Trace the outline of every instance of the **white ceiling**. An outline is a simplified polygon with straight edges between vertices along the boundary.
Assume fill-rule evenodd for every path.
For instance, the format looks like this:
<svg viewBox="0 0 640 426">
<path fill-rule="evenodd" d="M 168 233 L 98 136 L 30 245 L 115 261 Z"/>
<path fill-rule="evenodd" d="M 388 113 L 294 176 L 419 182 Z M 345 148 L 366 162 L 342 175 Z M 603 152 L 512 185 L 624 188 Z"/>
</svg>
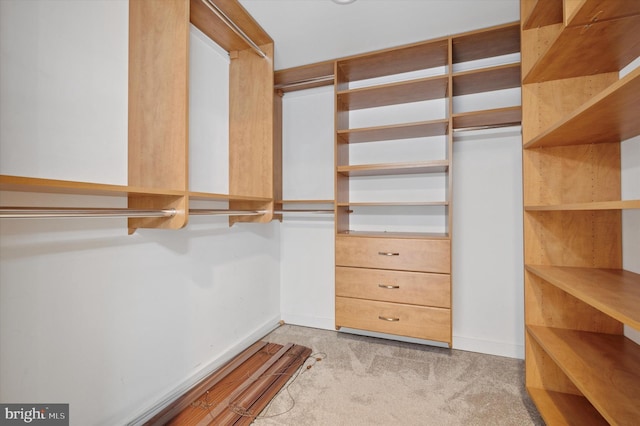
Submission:
<svg viewBox="0 0 640 426">
<path fill-rule="evenodd" d="M 519 20 L 519 0 L 358 0 L 348 5 L 339 5 L 330 0 L 240 0 L 240 2 L 275 41 L 275 69 L 282 69 L 430 39 Z"/>
</svg>

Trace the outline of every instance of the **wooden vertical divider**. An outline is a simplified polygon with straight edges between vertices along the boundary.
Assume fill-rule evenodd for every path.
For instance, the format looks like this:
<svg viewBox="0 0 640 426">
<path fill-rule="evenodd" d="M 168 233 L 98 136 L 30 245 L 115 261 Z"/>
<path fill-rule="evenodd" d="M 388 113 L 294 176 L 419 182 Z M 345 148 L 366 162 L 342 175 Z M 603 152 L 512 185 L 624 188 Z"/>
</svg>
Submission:
<svg viewBox="0 0 640 426">
<path fill-rule="evenodd" d="M 143 195 L 129 194 L 128 207 L 136 209 L 176 209 L 176 214 L 170 218 L 130 218 L 128 225 L 131 233 L 137 228 L 154 228 L 177 229 L 186 225 L 188 214 L 188 70 L 189 38 L 189 3 L 182 0 L 166 0 L 161 3 L 139 0 L 131 0 L 129 8 L 129 85 L 128 186 L 155 189 L 160 195 Z"/>
<path fill-rule="evenodd" d="M 274 204 L 274 90 L 273 57 L 274 49 L 273 42 L 258 46 L 268 56 L 264 59 L 251 49 L 231 52 L 229 93 L 230 99 L 229 113 L 230 117 L 229 128 L 229 190 L 232 198 L 229 204 L 230 209 L 244 209 L 267 210 L 266 214 L 258 216 L 233 216 L 229 218 L 230 226 L 237 222 L 268 222 L 272 220 Z M 270 201 L 233 201 L 233 195 L 265 198 Z"/>
</svg>

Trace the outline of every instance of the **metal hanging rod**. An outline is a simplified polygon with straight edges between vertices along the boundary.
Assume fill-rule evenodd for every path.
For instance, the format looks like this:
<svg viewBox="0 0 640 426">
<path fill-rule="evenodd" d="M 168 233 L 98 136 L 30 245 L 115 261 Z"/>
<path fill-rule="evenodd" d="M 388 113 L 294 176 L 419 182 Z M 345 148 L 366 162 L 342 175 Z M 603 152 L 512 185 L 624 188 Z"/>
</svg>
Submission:
<svg viewBox="0 0 640 426">
<path fill-rule="evenodd" d="M 263 215 L 268 212 L 265 210 L 252 211 L 238 210 L 216 209 L 190 209 L 189 212 L 190 215 L 211 215 L 234 216 L 252 216 Z"/>
<path fill-rule="evenodd" d="M 95 218 L 116 217 L 174 217 L 177 213 L 176 209 L 149 210 L 139 209 L 117 208 L 54 208 L 32 207 L 0 207 L 0 218 L 70 218 L 91 217 Z M 267 211 L 252 211 L 220 209 L 189 209 L 189 215 L 211 215 L 234 216 L 249 216 L 262 215 L 267 213 Z"/>
<path fill-rule="evenodd" d="M 298 86 L 315 83 L 330 81 L 334 82 L 334 75 L 332 74 L 330 75 L 317 77 L 290 82 L 278 84 L 274 86 L 275 89 L 279 89 L 293 87 Z"/>
<path fill-rule="evenodd" d="M 85 217 L 173 217 L 178 212 L 174 209 L 153 210 L 118 208 L 49 208 L 27 207 L 0 207 L 0 218 L 62 218 Z"/>
<path fill-rule="evenodd" d="M 315 210 L 307 209 L 287 209 L 285 210 L 274 210 L 274 214 L 298 213 L 324 214 L 331 214 L 335 213 L 333 209 L 313 209 Z"/>
<path fill-rule="evenodd" d="M 247 43 L 257 54 L 263 58 L 267 58 L 267 54 L 262 51 L 259 46 L 240 29 L 219 7 L 214 3 L 210 0 L 202 0 L 203 3 L 217 16 L 233 31 Z"/>
<path fill-rule="evenodd" d="M 521 122 L 519 120 L 518 122 L 514 122 L 498 124 L 481 126 L 470 127 L 460 128 L 455 128 L 454 127 L 453 132 L 461 132 L 478 130 L 482 130 L 500 128 L 507 127 L 520 126 Z"/>
</svg>

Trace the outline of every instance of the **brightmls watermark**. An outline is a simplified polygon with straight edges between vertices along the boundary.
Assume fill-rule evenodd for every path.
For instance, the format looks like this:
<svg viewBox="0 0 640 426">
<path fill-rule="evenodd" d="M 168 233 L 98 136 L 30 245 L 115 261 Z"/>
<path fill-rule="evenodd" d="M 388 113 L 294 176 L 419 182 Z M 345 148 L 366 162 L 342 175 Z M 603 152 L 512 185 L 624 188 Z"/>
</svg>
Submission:
<svg viewBox="0 0 640 426">
<path fill-rule="evenodd" d="M 10 426 L 30 424 L 40 426 L 69 426 L 69 404 L 8 404 L 0 403 L 0 426 Z"/>
</svg>

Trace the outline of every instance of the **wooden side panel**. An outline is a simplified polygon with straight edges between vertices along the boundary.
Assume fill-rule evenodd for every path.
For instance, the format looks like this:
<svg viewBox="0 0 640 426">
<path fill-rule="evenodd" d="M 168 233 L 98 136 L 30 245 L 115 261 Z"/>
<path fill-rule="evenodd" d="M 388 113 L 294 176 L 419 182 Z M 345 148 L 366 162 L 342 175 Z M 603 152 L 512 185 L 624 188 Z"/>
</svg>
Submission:
<svg viewBox="0 0 640 426">
<path fill-rule="evenodd" d="M 525 150 L 523 157 L 523 171 L 527 177 L 524 186 L 524 205 L 548 205 L 620 200 L 621 194 L 620 161 L 620 147 L 619 143 L 586 145 Z"/>
<path fill-rule="evenodd" d="M 229 129 L 230 138 L 229 147 L 229 190 L 231 195 L 254 196 L 274 199 L 274 131 L 273 44 L 259 46 L 269 57 L 262 58 L 250 49 L 235 52 L 231 55 L 229 96 L 230 100 L 229 114 L 230 118 Z M 230 218 L 230 224 L 238 221 L 267 222 L 271 220 L 272 212 L 261 216 Z M 230 204 L 231 209 L 241 208 L 233 200 Z"/>
<path fill-rule="evenodd" d="M 157 2 L 142 0 L 131 0 L 129 8 L 129 79 L 128 182 L 129 186 L 186 192 L 188 187 L 188 63 L 189 41 L 189 3 L 181 0 L 164 0 Z M 186 224 L 188 206 L 186 198 L 138 196 L 129 195 L 129 207 L 159 209 L 174 207 L 179 213 L 171 219 L 129 219 L 129 229 L 141 227 L 166 228 L 180 228 Z"/>
<path fill-rule="evenodd" d="M 551 211 L 549 212 L 526 212 L 524 217 L 525 263 L 535 265 L 577 266 L 582 267 L 605 268 L 622 268 L 622 246 L 621 211 Z"/>
<path fill-rule="evenodd" d="M 618 80 L 618 73 L 605 73 L 596 75 L 580 77 L 523 85 L 522 90 L 523 120 L 523 143 L 527 142 L 574 111 L 584 103 L 605 89 L 611 84 Z M 523 54 L 523 73 L 525 70 L 525 63 Z"/>
</svg>

